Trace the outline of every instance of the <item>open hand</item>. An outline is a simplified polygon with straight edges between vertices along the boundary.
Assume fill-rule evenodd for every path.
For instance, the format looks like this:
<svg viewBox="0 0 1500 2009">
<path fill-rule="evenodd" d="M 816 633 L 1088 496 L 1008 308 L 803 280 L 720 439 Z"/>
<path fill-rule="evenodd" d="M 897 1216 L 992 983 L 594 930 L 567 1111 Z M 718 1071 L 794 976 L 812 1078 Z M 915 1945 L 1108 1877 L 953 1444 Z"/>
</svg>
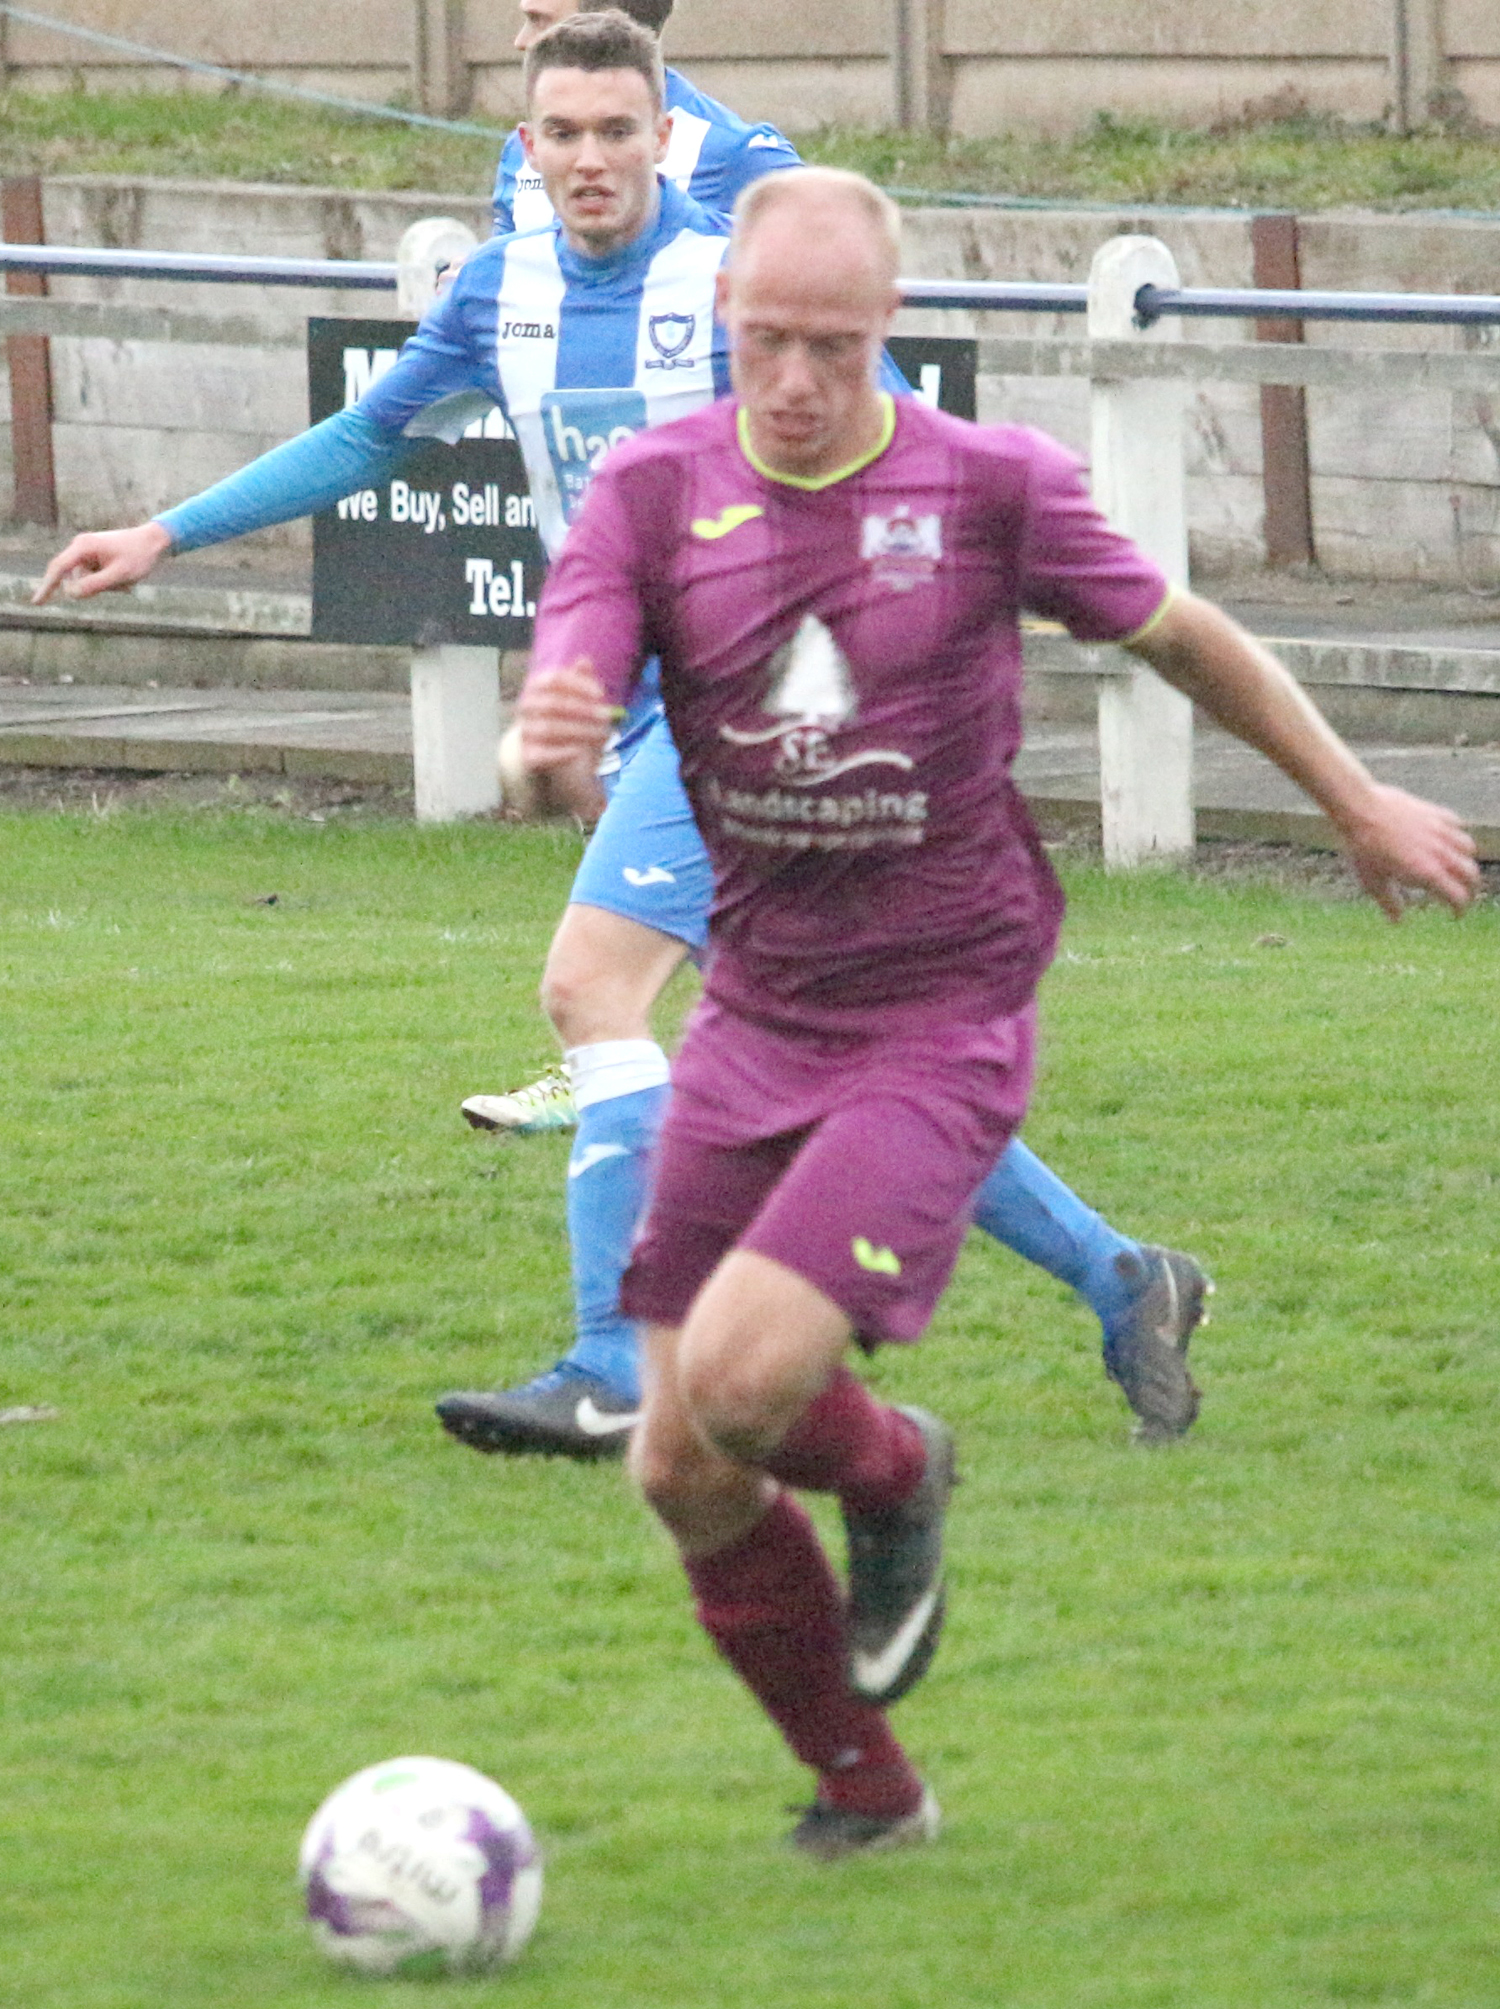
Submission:
<svg viewBox="0 0 1500 2009">
<path fill-rule="evenodd" d="M 32 598 L 32 605 L 45 604 L 61 586 L 66 597 L 84 599 L 110 590 L 125 590 L 148 575 L 162 556 L 172 549 L 172 541 L 166 530 L 154 521 L 131 528 L 77 536 L 53 558 Z"/>
<path fill-rule="evenodd" d="M 1481 880 L 1474 841 L 1454 812 L 1397 788 L 1376 784 L 1368 810 L 1344 834 L 1351 861 L 1362 887 L 1393 921 L 1400 921 L 1404 908 L 1403 889 L 1420 888 L 1432 893 L 1459 915 L 1469 906 Z"/>
</svg>

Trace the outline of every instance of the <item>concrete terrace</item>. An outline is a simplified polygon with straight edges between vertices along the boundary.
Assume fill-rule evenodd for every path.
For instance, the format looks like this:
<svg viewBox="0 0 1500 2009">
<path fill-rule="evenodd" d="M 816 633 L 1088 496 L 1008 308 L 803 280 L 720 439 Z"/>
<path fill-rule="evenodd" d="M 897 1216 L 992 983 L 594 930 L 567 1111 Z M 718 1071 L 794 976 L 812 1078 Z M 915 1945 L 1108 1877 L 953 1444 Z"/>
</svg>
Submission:
<svg viewBox="0 0 1500 2009">
<path fill-rule="evenodd" d="M 9 531 L 0 540 L 0 763 L 97 771 L 272 774 L 409 787 L 413 767 L 405 651 L 316 644 L 306 640 L 311 610 L 307 573 L 293 559 L 241 569 L 195 559 L 179 560 L 132 596 L 34 611 L 26 604 L 53 541 L 46 533 Z M 1500 859 L 1500 602 L 1478 593 L 1257 575 L 1205 584 L 1275 648 L 1382 778 L 1448 803 L 1472 825 L 1486 858 Z M 1118 659 L 1040 626 L 1028 635 L 1029 724 L 1017 776 L 1050 829 L 1097 824 L 1100 778 L 1093 718 L 1097 682 Z M 1195 793 L 1201 834 L 1322 845 L 1328 829 L 1288 782 L 1258 756 L 1209 727 L 1198 734 Z M 506 682 L 512 689 L 522 661 L 509 658 Z"/>
</svg>

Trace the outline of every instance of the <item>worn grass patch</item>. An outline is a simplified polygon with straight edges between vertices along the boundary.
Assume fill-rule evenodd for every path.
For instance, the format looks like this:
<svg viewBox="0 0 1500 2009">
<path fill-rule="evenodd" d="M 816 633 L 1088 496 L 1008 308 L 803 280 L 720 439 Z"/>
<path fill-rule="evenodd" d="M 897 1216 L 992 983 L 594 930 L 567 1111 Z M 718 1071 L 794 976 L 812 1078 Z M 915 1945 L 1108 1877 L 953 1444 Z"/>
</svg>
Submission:
<svg viewBox="0 0 1500 2009">
<path fill-rule="evenodd" d="M 902 190 L 1129 203 L 1284 207 L 1307 212 L 1349 205 L 1394 210 L 1449 208 L 1500 210 L 1500 132 L 1461 124 L 1400 137 L 1381 128 L 1293 111 L 1201 128 L 1102 114 L 1075 136 L 1050 140 L 1015 136 L 947 141 L 915 133 L 831 127 L 795 136 L 807 160 L 851 167 Z M 362 188 L 488 194 L 500 140 L 430 131 L 227 92 L 27 92 L 0 91 L 0 168 L 5 172 L 144 174 Z"/>
<path fill-rule="evenodd" d="M 1132 1452 L 1087 1319 L 1056 1286 L 976 1239 L 927 1345 L 876 1363 L 879 1386 L 933 1403 L 959 1423 L 967 1480 L 955 1507 L 952 1631 L 932 1676 L 898 1714 L 951 1822 L 933 1852 L 829 1869 L 789 1859 L 775 1841 L 804 1782 L 694 1631 L 679 1574 L 614 1470 L 482 1461 L 440 1437 L 427 1405 L 444 1387 L 519 1375 L 552 1359 L 567 1335 L 560 1138 L 497 1146 L 458 1123 L 460 1095 L 522 1077 L 550 1053 L 530 996 L 574 857 L 567 836 L 150 813 L 0 817 L 1 1404 L 55 1404 L 57 1421 L 0 1429 L 5 1799 L 0 1828 L 1 1999 L 37 2009 L 290 2009 L 435 2001 L 431 1987 L 353 1984 L 324 1970 L 303 1934 L 291 1881 L 297 1834 L 324 1791 L 361 1764 L 411 1749 L 461 1757 L 495 1773 L 526 1804 L 548 1848 L 549 1892 L 533 1949 L 502 1983 L 447 1985 L 443 2001 L 735 2009 L 1295 2009 L 1362 2002 L 1469 2008 L 1493 1998 L 1500 1931 L 1494 1718 L 1497 1666 L 1496 910 L 1387 927 L 1372 911 L 1264 887 L 1074 873 L 1066 955 L 1046 987 L 1047 1058 L 1030 1139 L 1122 1222 L 1201 1252 L 1220 1278 L 1215 1323 L 1198 1348 L 1208 1400 L 1193 1439 L 1162 1456 Z"/>
</svg>

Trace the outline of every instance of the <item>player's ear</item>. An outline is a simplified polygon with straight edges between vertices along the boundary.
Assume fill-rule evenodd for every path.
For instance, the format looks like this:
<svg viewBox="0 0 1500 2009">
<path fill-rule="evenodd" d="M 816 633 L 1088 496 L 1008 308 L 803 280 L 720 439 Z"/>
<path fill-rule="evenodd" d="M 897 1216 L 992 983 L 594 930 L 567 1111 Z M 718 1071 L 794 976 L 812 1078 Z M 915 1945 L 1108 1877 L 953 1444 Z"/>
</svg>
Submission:
<svg viewBox="0 0 1500 2009">
<path fill-rule="evenodd" d="M 722 323 L 726 322 L 731 294 L 731 274 L 726 260 L 718 269 L 715 281 L 715 318 Z"/>
<path fill-rule="evenodd" d="M 655 163 L 659 166 L 664 163 L 670 146 L 672 131 L 671 113 L 664 108 L 656 122 L 656 142 Z"/>
<path fill-rule="evenodd" d="M 534 130 L 529 122 L 522 121 L 518 126 L 517 133 L 529 164 L 536 166 L 533 148 Z"/>
</svg>

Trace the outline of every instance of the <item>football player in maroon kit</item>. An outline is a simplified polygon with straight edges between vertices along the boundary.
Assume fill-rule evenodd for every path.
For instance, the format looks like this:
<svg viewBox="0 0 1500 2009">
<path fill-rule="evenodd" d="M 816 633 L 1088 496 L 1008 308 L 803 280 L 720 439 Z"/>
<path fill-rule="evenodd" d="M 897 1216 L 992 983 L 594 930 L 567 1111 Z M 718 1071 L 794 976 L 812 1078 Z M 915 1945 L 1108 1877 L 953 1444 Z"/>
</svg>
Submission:
<svg viewBox="0 0 1500 2009">
<path fill-rule="evenodd" d="M 793 1843 L 823 1858 L 932 1838 L 937 1802 L 892 1735 L 885 1712 L 931 1661 L 943 1615 L 942 1524 L 955 1469 L 952 1434 L 932 1415 L 877 1403 L 843 1364 L 848 1347 L 917 1338 L 953 1268 L 974 1192 L 1024 1111 L 1031 1070 L 1034 988 L 1055 946 L 1062 895 L 1008 770 L 1020 738 L 1020 609 L 1062 620 L 1080 639 L 1120 641 L 1301 784 L 1335 824 L 1364 888 L 1396 919 L 1406 886 L 1426 889 L 1461 913 L 1478 883 L 1473 843 L 1451 812 L 1374 781 L 1272 656 L 1224 614 L 1166 579 L 1093 508 L 1074 458 L 1038 432 L 972 426 L 878 390 L 875 364 L 896 303 L 898 218 L 883 196 L 856 176 L 806 169 L 769 178 L 742 197 L 722 292 L 737 396 L 627 443 L 601 471 L 545 591 L 522 713 L 526 762 L 562 793 L 585 792 L 612 714 L 651 653 L 716 883 L 706 984 L 678 1061 L 649 1214 L 624 1285 L 625 1309 L 649 1324 L 646 1411 L 631 1451 L 636 1478 L 679 1546 L 703 1626 L 818 1781 Z M 835 1494 L 850 1538 L 847 1602 L 794 1489 Z"/>
</svg>

